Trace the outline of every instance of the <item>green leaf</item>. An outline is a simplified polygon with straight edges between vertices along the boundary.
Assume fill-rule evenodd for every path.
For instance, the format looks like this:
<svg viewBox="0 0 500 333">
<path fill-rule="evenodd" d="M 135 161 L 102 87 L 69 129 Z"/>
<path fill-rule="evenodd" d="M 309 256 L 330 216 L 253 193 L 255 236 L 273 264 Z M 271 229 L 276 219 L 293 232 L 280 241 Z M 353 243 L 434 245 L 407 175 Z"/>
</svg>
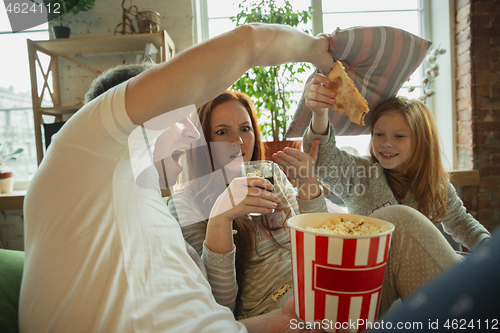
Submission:
<svg viewBox="0 0 500 333">
<path fill-rule="evenodd" d="M 255 105 L 262 133 L 264 137 L 282 138 L 290 119 L 286 114 L 291 105 L 291 93 L 283 90 L 293 83 L 304 83 L 295 77 L 297 73 L 302 73 L 311 68 L 307 63 L 289 63 L 278 66 L 270 67 L 255 67 L 246 72 L 231 88 L 246 93 Z M 280 1 L 278 6 L 275 0 L 244 0 L 239 5 L 240 11 L 236 16 L 231 18 L 236 26 L 251 22 L 274 23 L 281 23 L 296 27 L 301 23 L 307 23 L 312 17 L 312 6 L 303 11 L 296 11 L 288 0 Z M 303 31 L 310 33 L 307 29 Z"/>
<path fill-rule="evenodd" d="M 7 157 L 12 156 L 20 153 L 24 151 L 24 149 L 20 148 L 16 150 L 15 151 L 10 153 L 4 156 Z"/>
</svg>

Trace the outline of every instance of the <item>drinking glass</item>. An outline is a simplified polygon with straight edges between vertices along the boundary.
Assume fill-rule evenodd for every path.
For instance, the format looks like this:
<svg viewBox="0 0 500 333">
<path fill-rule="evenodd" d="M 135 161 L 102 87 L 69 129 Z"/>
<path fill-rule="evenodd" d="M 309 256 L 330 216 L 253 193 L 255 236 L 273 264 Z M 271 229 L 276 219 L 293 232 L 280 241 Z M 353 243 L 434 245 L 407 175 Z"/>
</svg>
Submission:
<svg viewBox="0 0 500 333">
<path fill-rule="evenodd" d="M 243 162 L 241 165 L 242 176 L 247 177 L 257 176 L 269 180 L 274 186 L 274 164 L 272 161 L 260 160 L 255 161 Z M 249 213 L 253 216 L 258 216 L 263 214 L 257 213 Z M 271 211 L 274 212 L 274 209 Z"/>
</svg>

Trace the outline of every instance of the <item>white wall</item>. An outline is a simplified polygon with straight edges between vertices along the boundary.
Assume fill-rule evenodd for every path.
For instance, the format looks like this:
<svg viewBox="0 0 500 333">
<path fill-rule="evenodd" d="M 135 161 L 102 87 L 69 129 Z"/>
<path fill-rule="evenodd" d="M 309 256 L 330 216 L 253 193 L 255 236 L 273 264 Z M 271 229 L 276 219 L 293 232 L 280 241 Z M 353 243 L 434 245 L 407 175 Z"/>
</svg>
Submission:
<svg viewBox="0 0 500 333">
<path fill-rule="evenodd" d="M 191 0 L 165 0 L 161 1 L 145 0 L 135 0 L 134 4 L 140 12 L 149 10 L 156 11 L 161 14 L 161 19 L 160 28 L 167 31 L 175 43 L 177 51 L 181 51 L 192 45 L 193 36 L 192 27 L 193 14 Z M 98 36 L 113 35 L 117 25 L 122 22 L 122 12 L 121 1 L 117 0 L 96 0 L 94 8 L 87 12 L 81 12 L 74 16 L 69 15 L 65 20 L 66 25 L 71 28 L 71 37 L 79 37 Z M 130 0 L 124 3 L 129 4 Z M 52 21 L 49 25 L 53 25 Z"/>
<path fill-rule="evenodd" d="M 162 1 L 142 0 L 137 0 L 132 3 L 141 11 L 153 10 L 161 14 L 160 29 L 165 30 L 176 44 L 176 54 L 193 45 L 193 12 L 191 0 L 166 0 Z M 89 12 L 81 12 L 76 15 L 68 14 L 63 23 L 71 29 L 71 38 L 114 35 L 115 28 L 122 22 L 123 11 L 119 0 L 97 0 L 94 7 Z M 96 74 L 69 61 L 62 59 L 60 61 L 62 96 L 63 104 L 68 105 L 76 104 L 81 101 L 90 84 L 95 79 Z M 120 63 L 127 62 L 133 62 L 136 56 L 128 54 L 112 55 L 101 57 L 95 56 L 75 57 L 76 59 L 101 71 Z M 49 23 L 50 27 L 58 22 L 54 21 Z M 126 5 L 130 5 L 130 1 L 125 1 Z M 52 39 L 52 33 L 49 27 L 50 34 Z"/>
</svg>

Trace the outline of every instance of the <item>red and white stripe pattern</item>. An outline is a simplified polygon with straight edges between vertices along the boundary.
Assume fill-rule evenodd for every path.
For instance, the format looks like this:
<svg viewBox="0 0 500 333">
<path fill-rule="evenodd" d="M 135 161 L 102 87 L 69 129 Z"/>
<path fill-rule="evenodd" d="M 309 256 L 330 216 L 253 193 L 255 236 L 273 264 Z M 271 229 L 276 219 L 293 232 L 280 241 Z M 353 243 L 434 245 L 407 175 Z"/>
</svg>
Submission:
<svg viewBox="0 0 500 333">
<path fill-rule="evenodd" d="M 375 322 L 377 315 L 386 263 L 390 245 L 391 234 L 371 238 L 355 239 L 345 239 L 338 237 L 321 236 L 311 233 L 305 233 L 290 227 L 292 258 L 292 264 L 294 268 L 294 290 L 297 315 L 306 322 L 311 322 L 326 319 L 336 322 L 355 322 L 359 319 L 366 321 Z M 356 328 L 361 331 L 365 325 Z"/>
</svg>

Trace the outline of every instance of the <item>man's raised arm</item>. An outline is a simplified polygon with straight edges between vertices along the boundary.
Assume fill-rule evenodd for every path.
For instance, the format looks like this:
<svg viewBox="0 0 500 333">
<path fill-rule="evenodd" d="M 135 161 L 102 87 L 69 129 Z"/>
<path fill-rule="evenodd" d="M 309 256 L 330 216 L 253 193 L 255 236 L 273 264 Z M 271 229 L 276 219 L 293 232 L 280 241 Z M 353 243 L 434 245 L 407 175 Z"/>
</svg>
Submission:
<svg viewBox="0 0 500 333">
<path fill-rule="evenodd" d="M 226 89 L 243 75 L 250 68 L 257 66 L 270 66 L 288 62 L 308 62 L 324 71 L 328 71 L 333 64 L 333 57 L 328 53 L 329 41 L 326 35 L 313 37 L 289 26 L 269 24 L 252 24 L 242 26 L 183 51 L 167 62 L 159 65 L 132 79 L 128 84 L 126 96 L 126 107 L 131 120 L 136 124 L 141 124 L 163 113 L 193 104 L 199 106 L 213 98 Z"/>
</svg>

